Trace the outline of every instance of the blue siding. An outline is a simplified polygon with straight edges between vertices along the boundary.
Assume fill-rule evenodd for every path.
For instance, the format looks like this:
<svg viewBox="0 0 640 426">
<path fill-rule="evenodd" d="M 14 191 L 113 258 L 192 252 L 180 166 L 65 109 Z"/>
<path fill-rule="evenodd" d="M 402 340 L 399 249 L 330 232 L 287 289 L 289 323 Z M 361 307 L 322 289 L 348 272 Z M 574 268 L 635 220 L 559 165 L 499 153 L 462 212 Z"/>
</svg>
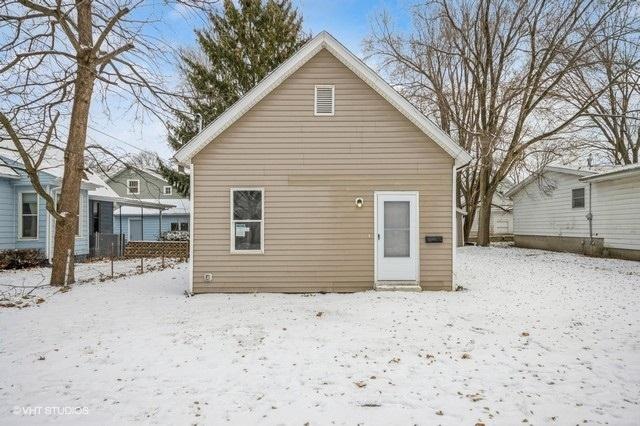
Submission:
<svg viewBox="0 0 640 426">
<path fill-rule="evenodd" d="M 10 201 L 13 200 L 13 193 L 12 179 L 0 178 L 0 250 L 13 249 L 15 248 L 16 233 L 17 233 L 16 224 L 15 218 L 16 220 L 15 204 Z"/>
<path fill-rule="evenodd" d="M 16 170 L 20 175 L 19 179 L 0 178 L 0 250 L 7 249 L 39 249 L 45 254 L 47 243 L 49 218 L 44 199 L 38 195 L 38 238 L 21 240 L 18 235 L 19 193 L 24 192 L 35 192 L 26 174 L 20 170 Z M 76 238 L 75 247 L 75 254 L 82 255 L 89 253 L 89 203 L 87 190 L 81 190 L 81 207 L 80 211 L 81 237 Z M 48 191 L 57 184 L 56 178 L 48 173 L 40 172 L 41 183 Z"/>
<path fill-rule="evenodd" d="M 159 239 L 159 215 L 145 215 L 143 218 L 143 239 L 146 241 L 155 241 Z M 171 222 L 189 222 L 189 215 L 162 215 L 162 228 L 161 232 L 166 232 L 170 230 Z M 129 238 L 129 219 L 138 219 L 142 216 L 136 215 L 122 215 L 122 232 L 128 240 Z M 113 228 L 116 234 L 120 233 L 120 219 L 119 215 L 114 215 Z"/>
</svg>

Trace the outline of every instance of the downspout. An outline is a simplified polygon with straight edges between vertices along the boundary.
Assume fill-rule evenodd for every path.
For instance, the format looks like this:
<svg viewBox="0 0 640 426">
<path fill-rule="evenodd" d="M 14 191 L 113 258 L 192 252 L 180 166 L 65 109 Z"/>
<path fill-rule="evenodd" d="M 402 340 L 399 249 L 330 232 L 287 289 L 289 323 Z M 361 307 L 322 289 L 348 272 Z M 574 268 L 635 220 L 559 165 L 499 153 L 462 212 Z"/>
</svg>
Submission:
<svg viewBox="0 0 640 426">
<path fill-rule="evenodd" d="M 593 183 L 589 182 L 589 207 L 587 216 L 586 216 L 588 221 L 589 227 L 589 239 L 590 245 L 593 245 L 593 225 L 592 220 L 593 222 L 592 205 L 592 184 Z"/>
</svg>

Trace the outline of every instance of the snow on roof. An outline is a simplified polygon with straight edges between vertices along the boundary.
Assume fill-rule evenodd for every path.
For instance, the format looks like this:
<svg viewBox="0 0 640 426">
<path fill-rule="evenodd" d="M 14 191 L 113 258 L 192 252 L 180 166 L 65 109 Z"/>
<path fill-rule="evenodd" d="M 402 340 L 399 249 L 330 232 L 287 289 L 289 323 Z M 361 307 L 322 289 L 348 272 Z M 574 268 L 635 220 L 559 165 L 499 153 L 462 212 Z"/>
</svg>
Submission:
<svg viewBox="0 0 640 426">
<path fill-rule="evenodd" d="M 96 173 L 89 170 L 87 170 L 85 174 L 88 181 L 96 185 L 96 188 L 89 191 L 89 197 L 95 199 L 100 199 L 105 200 L 112 199 L 116 199 L 120 198 L 118 194 Z"/>
<path fill-rule="evenodd" d="M 162 211 L 162 215 L 189 215 L 190 211 L 190 199 L 179 198 L 177 199 L 147 199 L 133 200 L 131 205 L 122 206 L 120 209 L 114 210 L 114 215 L 138 215 L 141 213 L 141 207 L 135 204 L 136 201 L 149 205 L 153 205 L 154 203 L 161 204 L 167 204 L 175 206 Z M 148 208 L 143 208 L 142 213 L 145 215 L 158 215 L 158 209 Z"/>
<path fill-rule="evenodd" d="M 504 195 L 507 197 L 512 197 L 546 172 L 553 172 L 578 176 L 579 177 L 585 177 L 596 173 L 595 171 L 582 169 L 563 165 L 550 164 L 541 168 L 537 171 L 530 174 L 527 178 L 510 188 Z"/>
<path fill-rule="evenodd" d="M 19 178 L 20 175 L 12 168 L 5 164 L 0 161 L 0 177 L 11 178 Z"/>
<path fill-rule="evenodd" d="M 602 172 L 589 176 L 584 177 L 580 179 L 581 181 L 594 182 L 617 179 L 628 176 L 636 174 L 640 175 L 640 164 L 632 164 L 630 165 L 620 166 L 614 167 L 606 171 Z"/>
</svg>

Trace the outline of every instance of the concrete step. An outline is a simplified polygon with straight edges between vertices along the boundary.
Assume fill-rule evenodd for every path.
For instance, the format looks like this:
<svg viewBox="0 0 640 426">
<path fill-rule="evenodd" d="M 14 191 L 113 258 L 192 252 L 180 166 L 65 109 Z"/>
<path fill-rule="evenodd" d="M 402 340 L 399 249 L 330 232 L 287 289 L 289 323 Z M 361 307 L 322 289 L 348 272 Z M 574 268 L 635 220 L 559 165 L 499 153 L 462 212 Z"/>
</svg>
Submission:
<svg viewBox="0 0 640 426">
<path fill-rule="evenodd" d="M 401 282 L 395 282 L 391 283 L 377 283 L 374 287 L 376 291 L 421 291 L 421 287 L 414 282 L 409 282 L 405 283 Z"/>
</svg>

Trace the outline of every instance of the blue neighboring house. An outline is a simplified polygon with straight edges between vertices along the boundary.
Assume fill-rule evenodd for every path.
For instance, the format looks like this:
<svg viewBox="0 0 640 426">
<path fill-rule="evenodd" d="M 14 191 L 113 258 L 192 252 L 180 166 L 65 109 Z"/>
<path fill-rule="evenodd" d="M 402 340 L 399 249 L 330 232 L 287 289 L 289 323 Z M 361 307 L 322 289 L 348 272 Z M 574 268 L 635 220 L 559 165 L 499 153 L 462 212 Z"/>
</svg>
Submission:
<svg viewBox="0 0 640 426">
<path fill-rule="evenodd" d="M 7 157 L 0 156 L 0 250 L 17 249 L 36 249 L 42 252 L 43 257 L 50 259 L 52 255 L 55 222 L 52 216 L 47 212 L 44 199 L 36 193 L 26 173 L 20 163 Z M 77 257 L 86 257 L 89 253 L 89 190 L 96 186 L 88 181 L 83 181 L 80 194 L 80 214 L 78 232 L 75 241 L 75 253 Z M 61 183 L 62 167 L 50 167 L 39 173 L 41 183 L 48 193 L 56 197 Z"/>
<path fill-rule="evenodd" d="M 20 161 L 4 156 L 0 156 L 0 251 L 16 249 L 38 249 L 44 258 L 52 260 L 55 230 L 55 220 L 46 208 L 45 200 L 36 193 Z M 119 229 L 114 226 L 114 210 L 145 208 L 148 212 L 154 212 L 157 218 L 160 210 L 175 210 L 175 204 L 165 202 L 138 200 L 120 196 L 95 173 L 86 170 L 80 193 L 79 220 L 78 232 L 75 239 L 75 257 L 81 259 L 90 256 L 99 256 L 105 254 L 99 250 L 98 234 L 117 236 Z M 41 183 L 47 192 L 55 198 L 59 192 L 63 173 L 63 166 L 43 167 L 39 174 Z M 171 221 L 162 226 L 171 228 Z M 125 239 L 129 230 L 125 228 Z"/>
<path fill-rule="evenodd" d="M 164 210 L 148 208 L 144 208 L 132 205 L 124 206 L 114 210 L 114 219 L 113 228 L 115 233 L 123 233 L 127 241 L 158 241 L 162 235 L 169 231 L 189 231 L 190 207 L 190 203 L 188 199 L 180 198 L 176 199 L 161 199 L 162 203 L 175 206 Z M 149 203 L 158 203 L 158 199 L 147 199 L 139 201 Z"/>
</svg>

